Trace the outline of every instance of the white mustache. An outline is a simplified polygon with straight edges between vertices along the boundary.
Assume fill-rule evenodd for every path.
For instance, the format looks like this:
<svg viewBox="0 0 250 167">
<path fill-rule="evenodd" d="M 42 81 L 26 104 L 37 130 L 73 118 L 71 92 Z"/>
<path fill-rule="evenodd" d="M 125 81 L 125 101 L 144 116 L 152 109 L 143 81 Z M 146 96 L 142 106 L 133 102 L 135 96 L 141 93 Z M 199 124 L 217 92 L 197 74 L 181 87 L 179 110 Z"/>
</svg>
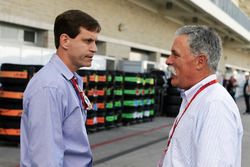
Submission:
<svg viewBox="0 0 250 167">
<path fill-rule="evenodd" d="M 176 71 L 173 66 L 169 65 L 168 68 L 168 70 L 172 73 L 170 74 L 176 75 Z"/>
</svg>

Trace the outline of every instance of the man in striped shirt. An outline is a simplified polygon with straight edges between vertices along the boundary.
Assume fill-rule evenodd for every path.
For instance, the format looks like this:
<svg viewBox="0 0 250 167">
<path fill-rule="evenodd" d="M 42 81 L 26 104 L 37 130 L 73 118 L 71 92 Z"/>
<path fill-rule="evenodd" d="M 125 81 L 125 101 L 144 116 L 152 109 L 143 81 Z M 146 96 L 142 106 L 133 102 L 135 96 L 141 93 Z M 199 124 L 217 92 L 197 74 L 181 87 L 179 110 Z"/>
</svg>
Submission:
<svg viewBox="0 0 250 167">
<path fill-rule="evenodd" d="M 172 73 L 171 84 L 182 89 L 182 102 L 179 113 L 169 134 L 169 138 L 161 160 L 158 166 L 169 167 L 241 167 L 241 146 L 243 133 L 243 129 L 239 111 L 235 102 L 228 92 L 217 82 L 215 73 L 222 53 L 221 40 L 216 32 L 206 26 L 197 26 L 191 25 L 182 27 L 178 29 L 171 49 L 171 55 L 167 58 L 166 63 L 169 66 Z"/>
</svg>

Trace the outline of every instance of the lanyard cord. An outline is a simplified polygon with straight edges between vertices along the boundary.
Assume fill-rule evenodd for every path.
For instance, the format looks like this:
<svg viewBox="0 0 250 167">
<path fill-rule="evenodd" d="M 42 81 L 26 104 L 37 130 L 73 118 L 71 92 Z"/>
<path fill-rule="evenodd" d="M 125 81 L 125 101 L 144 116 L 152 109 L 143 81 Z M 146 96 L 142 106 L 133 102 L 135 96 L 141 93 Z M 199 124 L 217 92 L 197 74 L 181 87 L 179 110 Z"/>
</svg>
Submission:
<svg viewBox="0 0 250 167">
<path fill-rule="evenodd" d="M 70 80 L 74 88 L 78 95 L 79 96 L 80 96 L 81 101 L 85 109 L 88 107 L 88 106 L 85 101 L 84 95 L 83 94 L 84 92 L 80 89 L 76 79 L 74 76 L 71 80 Z"/>
<path fill-rule="evenodd" d="M 203 91 L 205 89 L 211 85 L 212 85 L 218 82 L 216 79 L 214 80 L 213 80 L 207 83 L 200 88 L 193 96 L 185 108 L 181 115 L 179 119 L 177 121 L 177 118 L 176 118 L 171 134 L 169 138 L 168 137 L 167 145 L 163 152 L 162 156 L 158 164 L 158 167 L 162 167 L 165 155 L 166 154 L 172 138 L 178 124 L 185 113 L 194 99 L 195 99 L 197 95 Z"/>
<path fill-rule="evenodd" d="M 216 78 L 215 80 L 213 80 L 207 83 L 200 88 L 193 96 L 185 108 L 180 117 L 177 121 L 177 118 L 174 124 L 172 132 L 168 140 L 166 149 L 164 151 L 165 155 L 167 151 L 169 146 L 174 133 L 178 124 L 185 113 L 194 99 L 195 99 L 197 95 L 203 91 L 205 89 L 211 85 L 216 84 L 214 83 L 218 83 L 217 82 Z"/>
</svg>

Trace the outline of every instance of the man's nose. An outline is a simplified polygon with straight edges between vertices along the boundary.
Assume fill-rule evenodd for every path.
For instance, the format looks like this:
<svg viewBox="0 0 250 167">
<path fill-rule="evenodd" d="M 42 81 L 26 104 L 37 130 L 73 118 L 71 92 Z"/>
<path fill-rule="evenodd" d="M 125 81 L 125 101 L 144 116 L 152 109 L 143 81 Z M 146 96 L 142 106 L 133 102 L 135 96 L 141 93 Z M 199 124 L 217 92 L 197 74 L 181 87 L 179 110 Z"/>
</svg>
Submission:
<svg viewBox="0 0 250 167">
<path fill-rule="evenodd" d="M 171 65 L 173 62 L 172 57 L 174 57 L 170 55 L 170 57 L 169 55 L 166 59 L 166 62 L 164 62 L 168 65 Z"/>
<path fill-rule="evenodd" d="M 97 52 L 97 47 L 96 42 L 93 42 L 91 46 L 90 50 L 95 53 Z"/>
</svg>

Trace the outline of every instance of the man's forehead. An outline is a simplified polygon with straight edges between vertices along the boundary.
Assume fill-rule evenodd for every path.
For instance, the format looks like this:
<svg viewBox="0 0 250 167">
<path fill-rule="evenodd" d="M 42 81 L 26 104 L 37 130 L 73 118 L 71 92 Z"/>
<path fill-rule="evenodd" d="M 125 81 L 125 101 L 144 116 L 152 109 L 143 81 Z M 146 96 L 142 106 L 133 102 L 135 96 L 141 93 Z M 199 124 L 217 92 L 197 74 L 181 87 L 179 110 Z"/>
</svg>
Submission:
<svg viewBox="0 0 250 167">
<path fill-rule="evenodd" d="M 80 28 L 80 34 L 84 34 L 86 36 L 94 38 L 97 38 L 97 36 L 99 33 L 95 31 L 90 31 L 85 28 L 81 27 Z"/>
</svg>

